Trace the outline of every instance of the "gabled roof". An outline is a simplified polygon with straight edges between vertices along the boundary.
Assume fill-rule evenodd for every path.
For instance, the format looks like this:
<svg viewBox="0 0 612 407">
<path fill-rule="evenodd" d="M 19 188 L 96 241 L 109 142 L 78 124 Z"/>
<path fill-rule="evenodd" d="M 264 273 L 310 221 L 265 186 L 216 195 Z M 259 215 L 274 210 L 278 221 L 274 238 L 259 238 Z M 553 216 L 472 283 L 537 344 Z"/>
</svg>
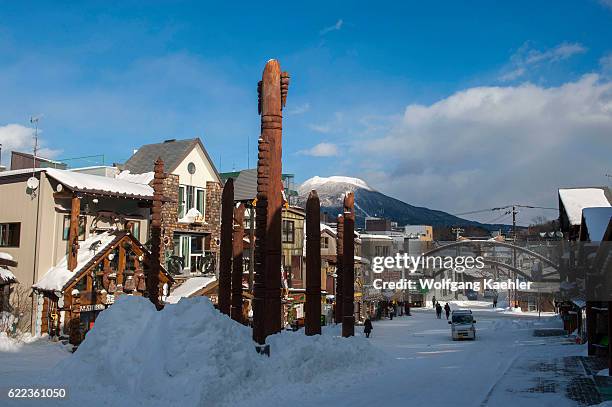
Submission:
<svg viewBox="0 0 612 407">
<path fill-rule="evenodd" d="M 200 276 L 196 277 L 190 277 L 180 285 L 174 289 L 166 299 L 166 302 L 172 304 L 176 303 L 182 298 L 188 298 L 192 296 L 205 288 L 217 280 L 215 276 Z"/>
<path fill-rule="evenodd" d="M 131 174 L 140 174 L 152 171 L 155 160 L 160 156 L 164 162 L 165 171 L 169 173 L 173 172 L 178 166 L 194 148 L 199 145 L 214 171 L 219 182 L 221 182 L 221 178 L 216 168 L 207 151 L 199 138 L 179 140 L 172 139 L 159 143 L 143 145 L 132 155 L 124 165 L 124 170 L 129 170 Z"/>
<path fill-rule="evenodd" d="M 46 291 L 63 291 L 70 284 L 77 279 L 106 253 L 107 249 L 111 248 L 117 244 L 126 236 L 145 253 L 150 253 L 131 233 L 124 231 L 107 231 L 90 237 L 84 241 L 79 242 L 79 248 L 77 256 L 77 265 L 73 272 L 67 269 L 68 259 L 68 255 L 64 256 L 60 262 L 55 266 L 50 268 L 48 272 L 35 284 L 32 287 L 39 290 Z M 161 271 L 168 276 L 171 281 L 173 280 L 161 265 Z"/>
</svg>

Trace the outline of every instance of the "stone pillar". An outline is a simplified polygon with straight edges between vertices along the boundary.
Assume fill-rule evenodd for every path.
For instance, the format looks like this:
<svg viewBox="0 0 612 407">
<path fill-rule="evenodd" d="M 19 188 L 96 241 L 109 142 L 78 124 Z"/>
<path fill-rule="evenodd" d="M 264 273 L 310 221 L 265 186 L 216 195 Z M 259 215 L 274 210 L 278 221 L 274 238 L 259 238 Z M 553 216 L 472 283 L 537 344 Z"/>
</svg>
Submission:
<svg viewBox="0 0 612 407">
<path fill-rule="evenodd" d="M 339 215 L 337 219 L 336 249 L 336 275 L 335 298 L 335 303 L 334 322 L 338 323 L 342 322 L 343 316 L 343 263 L 344 249 L 343 251 L 344 243 L 344 215 Z"/>
<path fill-rule="evenodd" d="M 255 274 L 253 307 L 254 317 L 253 338 L 258 344 L 263 345 L 267 336 L 281 331 L 281 247 L 282 191 L 280 187 L 282 183 L 282 109 L 285 103 L 289 80 L 288 74 L 281 73 L 278 61 L 270 59 L 265 66 L 262 78 L 258 85 L 259 103 L 259 112 L 261 116 L 261 135 L 259 140 L 257 172 L 258 180 L 257 190 L 256 221 Z"/>
<path fill-rule="evenodd" d="M 219 282 L 218 289 L 218 306 L 220 311 L 226 315 L 230 315 L 231 301 L 231 273 L 232 251 L 233 218 L 234 204 L 234 186 L 233 179 L 229 178 L 225 183 L 222 194 L 220 252 Z"/>
<path fill-rule="evenodd" d="M 159 300 L 159 275 L 161 271 L 161 267 L 160 263 L 162 256 L 161 225 L 162 219 L 163 190 L 165 177 L 164 172 L 164 163 L 160 156 L 154 163 L 153 198 L 153 203 L 151 221 L 151 256 L 149 272 L 147 276 L 147 282 L 146 286 L 148 297 L 157 309 L 161 309 L 162 306 Z"/>
<path fill-rule="evenodd" d="M 354 196 L 353 192 L 348 192 L 344 199 L 344 234 L 343 241 L 344 245 L 343 262 L 343 304 L 342 335 L 344 337 L 354 336 L 354 243 L 354 223 L 355 219 L 354 208 Z"/>
<path fill-rule="evenodd" d="M 71 202 L 71 211 L 70 216 L 69 235 L 68 262 L 67 267 L 69 271 L 74 271 L 77 265 L 77 260 L 79 245 L 79 232 L 80 198 L 76 196 L 73 196 Z"/>
<path fill-rule="evenodd" d="M 306 278 L 305 331 L 307 336 L 321 334 L 321 241 L 320 218 L 320 200 L 315 190 L 311 191 L 306 204 Z"/>
<path fill-rule="evenodd" d="M 233 239 L 232 248 L 232 258 L 231 294 L 231 318 L 238 322 L 243 323 L 242 310 L 243 306 L 242 293 L 243 259 L 244 218 L 245 208 L 244 204 L 240 204 L 234 211 Z"/>
<path fill-rule="evenodd" d="M 209 250 L 215 254 L 219 254 L 221 216 L 220 214 L 221 202 L 222 186 L 217 182 L 209 181 L 206 183 L 205 212 L 205 220 L 210 231 L 210 245 Z"/>
</svg>

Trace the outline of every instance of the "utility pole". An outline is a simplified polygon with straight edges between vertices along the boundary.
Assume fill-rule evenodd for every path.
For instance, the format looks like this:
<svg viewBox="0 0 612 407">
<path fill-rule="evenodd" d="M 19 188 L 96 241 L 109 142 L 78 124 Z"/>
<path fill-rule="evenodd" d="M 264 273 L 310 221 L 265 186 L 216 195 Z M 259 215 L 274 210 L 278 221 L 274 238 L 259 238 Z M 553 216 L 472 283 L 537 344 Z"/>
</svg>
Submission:
<svg viewBox="0 0 612 407">
<path fill-rule="evenodd" d="M 452 232 L 455 233 L 456 237 L 456 241 L 459 241 L 460 236 L 461 238 L 461 233 L 464 233 L 465 231 L 464 229 L 459 227 L 454 227 L 456 228 L 452 228 Z M 457 273 L 454 269 L 452 270 L 453 276 L 453 280 L 457 282 Z M 456 259 L 460 254 L 460 249 L 458 245 L 456 248 Z M 455 300 L 458 300 L 458 291 L 454 291 Z M 463 293 L 465 296 L 465 290 L 464 288 Z M 463 276 L 462 274 L 462 278 L 463 280 Z"/>
<path fill-rule="evenodd" d="M 512 204 L 512 225 L 513 245 L 516 246 L 517 242 L 516 224 L 517 206 Z M 513 247 L 512 252 L 513 250 L 512 256 L 513 254 L 513 261 L 512 266 L 516 269 L 517 266 L 516 249 Z M 514 307 L 518 307 L 518 291 L 515 285 L 514 292 Z M 514 281 L 516 282 L 517 278 L 517 274 L 514 270 Z"/>
</svg>

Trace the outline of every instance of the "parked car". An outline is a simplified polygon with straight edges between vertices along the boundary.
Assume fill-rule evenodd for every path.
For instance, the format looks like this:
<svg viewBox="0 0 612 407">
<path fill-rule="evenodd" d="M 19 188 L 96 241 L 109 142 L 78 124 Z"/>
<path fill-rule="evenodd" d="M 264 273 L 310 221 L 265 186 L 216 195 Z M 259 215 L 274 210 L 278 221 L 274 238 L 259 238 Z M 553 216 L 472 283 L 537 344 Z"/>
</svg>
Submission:
<svg viewBox="0 0 612 407">
<path fill-rule="evenodd" d="M 467 290 L 466 291 L 466 295 L 467 299 L 471 301 L 479 299 L 478 298 L 478 294 L 476 291 L 469 289 Z"/>
<path fill-rule="evenodd" d="M 474 324 L 477 322 L 473 319 L 472 310 L 456 310 L 452 311 L 451 318 L 448 322 L 451 326 L 451 330 L 452 340 L 466 339 L 470 339 L 475 340 L 476 336 L 475 328 Z"/>
</svg>

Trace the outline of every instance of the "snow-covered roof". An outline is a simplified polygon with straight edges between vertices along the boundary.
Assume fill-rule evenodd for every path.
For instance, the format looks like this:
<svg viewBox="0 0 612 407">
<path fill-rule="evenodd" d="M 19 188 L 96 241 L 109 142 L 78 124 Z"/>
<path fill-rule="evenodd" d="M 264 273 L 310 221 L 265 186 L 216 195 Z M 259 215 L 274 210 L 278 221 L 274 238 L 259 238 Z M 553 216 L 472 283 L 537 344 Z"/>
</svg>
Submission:
<svg viewBox="0 0 612 407">
<path fill-rule="evenodd" d="M 7 268 L 6 267 L 0 266 L 0 284 L 4 284 L 13 283 L 17 282 L 17 280 L 13 273 Z"/>
<path fill-rule="evenodd" d="M 118 194 L 135 197 L 152 198 L 153 194 L 153 189 L 149 185 L 113 178 L 56 169 L 48 168 L 46 171 L 48 175 L 69 188 L 73 190 L 85 192 Z"/>
<path fill-rule="evenodd" d="M 4 252 L 0 252 L 0 259 L 1 259 L 12 261 L 14 257 L 9 254 Z"/>
<path fill-rule="evenodd" d="M 106 249 L 118 236 L 109 230 L 100 234 L 95 235 L 79 243 L 80 247 L 78 251 L 77 260 L 77 265 L 74 271 L 70 271 L 67 267 L 68 261 L 68 256 L 64 256 L 60 262 L 49 270 L 32 288 L 49 291 L 61 291 L 68 282 L 86 265 L 93 259 L 96 254 Z M 99 241 L 99 244 L 93 245 Z"/>
<path fill-rule="evenodd" d="M 559 189 L 559 197 L 565 209 L 570 225 L 574 226 L 581 224 L 582 212 L 583 208 L 596 207 L 611 207 L 610 203 L 603 189 L 599 188 L 576 188 L 572 189 Z"/>
<path fill-rule="evenodd" d="M 612 207 L 594 207 L 583 209 L 582 213 L 588 233 L 589 239 L 593 242 L 600 242 L 603 238 L 609 224 L 612 219 Z"/>
<path fill-rule="evenodd" d="M 120 173 L 116 175 L 116 179 L 143 184 L 148 184 L 153 181 L 154 177 L 154 172 L 147 172 L 140 174 L 132 174 L 129 170 L 125 170 L 120 172 Z"/>
<path fill-rule="evenodd" d="M 335 230 L 331 227 L 323 223 L 321 223 L 320 226 L 321 232 L 326 231 L 333 235 L 331 236 L 336 236 L 336 230 Z"/>
<path fill-rule="evenodd" d="M 187 298 L 216 281 L 216 276 L 211 276 L 209 277 L 192 277 L 188 279 L 180 285 L 174 289 L 166 299 L 166 303 L 176 303 L 182 298 Z"/>
<path fill-rule="evenodd" d="M 360 233 L 359 238 L 367 240 L 369 239 L 374 240 L 378 239 L 379 240 L 387 240 L 392 241 L 393 239 L 393 237 L 387 235 L 377 234 L 361 234 Z"/>
<path fill-rule="evenodd" d="M 52 168 L 39 168 L 34 170 L 30 169 L 5 171 L 0 173 L 0 177 L 38 172 L 46 172 L 48 176 L 54 179 L 71 190 L 75 191 L 93 193 L 120 195 L 139 198 L 151 199 L 153 195 L 153 188 L 146 184 L 108 177 Z"/>
</svg>

